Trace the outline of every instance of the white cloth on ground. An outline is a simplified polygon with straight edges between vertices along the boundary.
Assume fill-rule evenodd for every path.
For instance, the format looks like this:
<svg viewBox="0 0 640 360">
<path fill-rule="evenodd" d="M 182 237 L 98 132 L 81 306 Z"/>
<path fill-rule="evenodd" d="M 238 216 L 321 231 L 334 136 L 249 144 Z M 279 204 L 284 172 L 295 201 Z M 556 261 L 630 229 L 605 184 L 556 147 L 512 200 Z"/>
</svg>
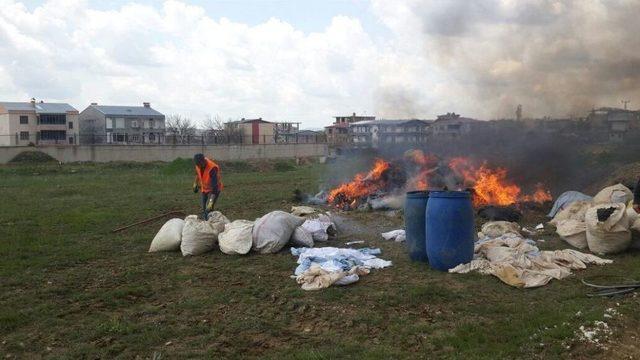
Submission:
<svg viewBox="0 0 640 360">
<path fill-rule="evenodd" d="M 474 259 L 469 263 L 459 265 L 448 271 L 452 273 L 467 273 L 471 271 L 477 271 L 481 273 L 494 275 L 507 284 L 515 287 L 528 288 L 541 286 L 546 284 L 552 279 L 562 279 L 570 275 L 572 269 L 585 269 L 587 264 L 605 265 L 613 261 L 570 249 L 551 251 L 540 251 L 532 240 L 523 238 L 509 233 L 496 238 L 485 238 L 475 244 Z"/>
<path fill-rule="evenodd" d="M 328 287 L 332 285 L 345 285 L 353 283 L 359 280 L 359 276 L 368 274 L 370 269 L 378 269 L 391 266 L 392 262 L 381 259 L 376 256 L 381 253 L 380 249 L 376 249 L 364 248 L 360 249 L 325 247 L 319 248 L 291 248 L 291 254 L 298 257 L 298 265 L 294 272 L 297 283 L 301 285 L 304 290 L 317 290 Z"/>
</svg>

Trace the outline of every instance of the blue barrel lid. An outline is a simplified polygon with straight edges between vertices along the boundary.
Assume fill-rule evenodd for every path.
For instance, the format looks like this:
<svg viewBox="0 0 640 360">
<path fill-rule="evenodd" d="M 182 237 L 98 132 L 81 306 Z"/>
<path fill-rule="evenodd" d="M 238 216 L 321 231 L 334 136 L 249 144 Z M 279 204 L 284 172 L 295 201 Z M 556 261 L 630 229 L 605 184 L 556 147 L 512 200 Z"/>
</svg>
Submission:
<svg viewBox="0 0 640 360">
<path fill-rule="evenodd" d="M 429 197 L 430 191 L 428 190 L 419 190 L 417 191 L 412 191 L 406 192 L 406 197 L 413 198 L 420 198 Z"/>
<path fill-rule="evenodd" d="M 470 194 L 471 195 L 469 191 L 432 191 L 429 193 L 429 197 L 434 198 L 470 198 Z"/>
</svg>

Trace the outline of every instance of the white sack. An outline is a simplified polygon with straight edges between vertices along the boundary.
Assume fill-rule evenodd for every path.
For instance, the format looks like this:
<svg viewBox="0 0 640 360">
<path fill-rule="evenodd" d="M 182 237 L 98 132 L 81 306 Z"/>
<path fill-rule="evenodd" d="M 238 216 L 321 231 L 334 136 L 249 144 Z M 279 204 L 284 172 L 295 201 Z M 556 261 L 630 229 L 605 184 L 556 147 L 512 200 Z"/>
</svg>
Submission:
<svg viewBox="0 0 640 360">
<path fill-rule="evenodd" d="M 314 243 L 312 235 L 306 230 L 303 227 L 299 226 L 295 228 L 295 229 L 292 235 L 291 240 L 292 245 L 299 247 L 313 247 Z"/>
<path fill-rule="evenodd" d="M 252 244 L 252 233 L 254 222 L 246 220 L 236 220 L 227 224 L 226 224 L 223 232 L 219 234 L 218 238 L 220 249 L 223 253 L 232 255 L 235 254 L 246 254 L 251 250 Z"/>
<path fill-rule="evenodd" d="M 590 208 L 586 213 L 587 235 L 587 241 L 590 250 L 597 254 L 610 254 L 624 251 L 629 247 L 631 240 L 631 233 L 629 229 L 629 222 L 627 216 L 625 203 L 606 203 L 596 205 Z M 609 208 L 616 208 L 610 217 L 602 222 L 598 220 L 597 209 L 606 209 Z"/>
<path fill-rule="evenodd" d="M 585 221 L 585 215 L 587 210 L 593 205 L 593 201 L 576 201 L 571 203 L 557 213 L 555 217 L 548 222 L 556 226 L 557 226 L 559 222 L 566 220 L 575 220 L 583 222 Z"/>
<path fill-rule="evenodd" d="M 300 226 L 304 221 L 304 219 L 282 211 L 273 211 L 256 220 L 253 230 L 253 250 L 257 251 L 263 254 L 270 253 L 275 253 L 281 250 L 287 243 L 291 237 L 296 227 Z"/>
<path fill-rule="evenodd" d="M 160 229 L 153 239 L 148 252 L 175 251 L 179 250 L 182 237 L 182 231 L 185 221 L 176 217 L 167 221 Z"/>
<path fill-rule="evenodd" d="M 563 220 L 557 223 L 557 227 L 556 232 L 560 237 L 572 246 L 581 249 L 585 249 L 588 247 L 586 231 L 586 223 L 582 221 L 570 219 L 566 219 L 568 220 Z"/>
<path fill-rule="evenodd" d="M 320 214 L 317 218 L 311 219 L 307 219 L 301 226 L 308 232 L 312 235 L 314 241 L 319 241 L 321 242 L 328 241 L 329 238 L 328 231 L 332 227 L 335 231 L 335 227 L 330 217 L 324 214 Z"/>
<path fill-rule="evenodd" d="M 192 256 L 203 254 L 213 249 L 218 239 L 218 235 L 223 231 L 226 223 L 228 223 L 228 219 L 217 210 L 209 215 L 209 221 L 200 220 L 196 215 L 190 215 L 185 218 L 185 222 L 182 233 L 181 249 L 183 256 L 193 255 Z"/>
<path fill-rule="evenodd" d="M 633 199 L 633 194 L 631 190 L 625 186 L 621 184 L 615 184 L 617 185 L 610 186 L 603 189 L 595 196 L 593 200 L 595 204 L 608 203 L 622 203 L 626 204 Z"/>
</svg>

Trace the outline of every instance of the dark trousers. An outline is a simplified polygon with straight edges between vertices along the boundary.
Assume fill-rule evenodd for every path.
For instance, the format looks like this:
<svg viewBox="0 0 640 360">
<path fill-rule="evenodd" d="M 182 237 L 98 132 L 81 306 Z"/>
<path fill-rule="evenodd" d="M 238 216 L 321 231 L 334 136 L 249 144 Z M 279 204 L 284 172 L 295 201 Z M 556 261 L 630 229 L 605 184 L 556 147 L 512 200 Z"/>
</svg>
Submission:
<svg viewBox="0 0 640 360">
<path fill-rule="evenodd" d="M 201 193 L 202 215 L 204 220 L 207 220 L 208 216 L 208 212 L 206 207 L 208 201 L 210 197 L 214 197 L 213 198 L 214 207 L 220 194 L 220 192 L 215 193 L 211 192 L 207 193 Z"/>
</svg>

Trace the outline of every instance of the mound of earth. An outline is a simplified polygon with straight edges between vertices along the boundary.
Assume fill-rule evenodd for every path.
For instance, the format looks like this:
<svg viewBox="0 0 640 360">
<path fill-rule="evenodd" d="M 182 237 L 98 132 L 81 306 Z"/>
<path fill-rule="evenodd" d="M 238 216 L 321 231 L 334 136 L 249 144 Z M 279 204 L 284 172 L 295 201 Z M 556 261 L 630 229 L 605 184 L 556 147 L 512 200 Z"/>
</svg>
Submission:
<svg viewBox="0 0 640 360">
<path fill-rule="evenodd" d="M 45 153 L 37 151 L 25 151 L 20 153 L 10 160 L 10 163 L 39 163 L 56 162 L 57 160 L 49 155 Z"/>
</svg>

